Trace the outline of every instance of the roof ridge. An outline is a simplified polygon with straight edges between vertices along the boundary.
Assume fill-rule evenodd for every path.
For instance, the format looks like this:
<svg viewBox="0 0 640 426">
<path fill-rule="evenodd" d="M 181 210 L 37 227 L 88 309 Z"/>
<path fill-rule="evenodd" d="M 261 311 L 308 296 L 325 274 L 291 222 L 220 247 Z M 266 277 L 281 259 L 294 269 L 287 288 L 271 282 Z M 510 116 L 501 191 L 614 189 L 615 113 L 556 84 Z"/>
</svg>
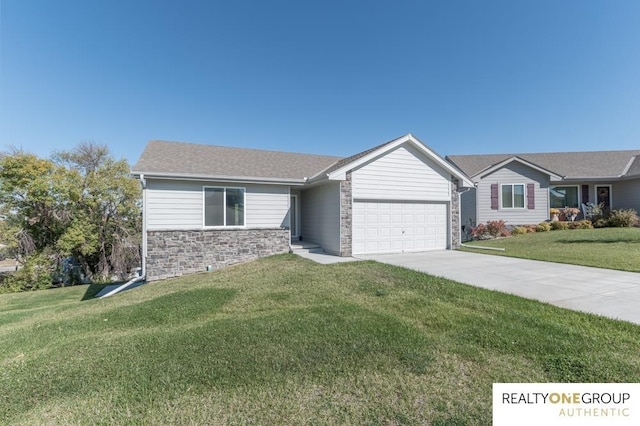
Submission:
<svg viewBox="0 0 640 426">
<path fill-rule="evenodd" d="M 308 153 L 289 151 L 264 149 L 248 147 L 241 147 L 222 145 L 214 145 L 201 143 L 177 141 L 172 141 L 156 139 L 153 139 L 148 142 L 153 143 L 157 142 L 161 143 L 174 144 L 188 145 L 197 146 L 208 148 L 219 148 L 240 151 L 250 151 L 270 153 L 279 154 L 289 154 L 305 156 L 311 156 L 331 158 L 335 158 L 338 160 L 345 158 L 339 156 L 322 154 Z"/>
<path fill-rule="evenodd" d="M 511 156 L 534 155 L 551 155 L 574 154 L 587 154 L 591 153 L 595 154 L 612 153 L 639 153 L 635 155 L 640 155 L 640 149 L 630 149 L 626 150 L 604 150 L 570 151 L 554 151 L 536 152 L 514 153 L 493 153 L 471 154 L 450 154 L 445 157 L 468 157 L 491 156 Z"/>
</svg>

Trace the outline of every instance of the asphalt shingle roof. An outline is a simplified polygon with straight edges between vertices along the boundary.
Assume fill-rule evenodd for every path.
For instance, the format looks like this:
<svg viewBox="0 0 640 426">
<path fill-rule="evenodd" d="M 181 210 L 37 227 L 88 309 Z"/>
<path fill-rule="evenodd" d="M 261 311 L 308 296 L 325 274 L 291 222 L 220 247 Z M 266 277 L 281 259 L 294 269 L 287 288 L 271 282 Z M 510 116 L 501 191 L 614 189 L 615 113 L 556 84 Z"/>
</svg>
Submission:
<svg viewBox="0 0 640 426">
<path fill-rule="evenodd" d="M 640 150 L 624 150 L 622 151 L 597 151 L 575 152 L 511 154 L 465 155 L 458 155 L 446 156 L 447 160 L 455 165 L 469 176 L 473 176 L 487 168 L 515 156 L 563 176 L 567 179 L 576 178 L 606 178 L 619 177 L 625 174 L 625 170 L 633 160 L 634 162 L 625 175 L 630 176 L 640 173 L 640 164 L 638 158 L 633 158 L 640 156 Z"/>
<path fill-rule="evenodd" d="M 393 140 L 346 158 L 339 157 L 198 144 L 155 140 L 148 143 L 136 165 L 132 169 L 133 173 L 158 174 L 181 176 L 278 179 L 287 180 L 301 180 L 305 177 L 309 178 L 321 172 L 328 173 L 398 140 Z M 473 176 L 485 169 L 515 156 L 537 165 L 567 178 L 610 178 L 622 176 L 625 172 L 627 177 L 640 176 L 640 150 L 625 150 L 621 151 L 603 151 L 509 154 L 463 155 L 446 156 L 446 160 L 469 176 Z"/>
<path fill-rule="evenodd" d="M 627 176 L 640 176 L 640 155 L 639 155 L 635 157 L 635 158 L 627 173 Z"/>
<path fill-rule="evenodd" d="M 182 175 L 205 177 L 241 177 L 283 179 L 302 179 L 306 177 L 310 177 L 340 160 L 341 157 L 294 153 L 230 147 L 153 140 L 148 143 L 136 165 L 132 169 L 134 173 Z"/>
</svg>

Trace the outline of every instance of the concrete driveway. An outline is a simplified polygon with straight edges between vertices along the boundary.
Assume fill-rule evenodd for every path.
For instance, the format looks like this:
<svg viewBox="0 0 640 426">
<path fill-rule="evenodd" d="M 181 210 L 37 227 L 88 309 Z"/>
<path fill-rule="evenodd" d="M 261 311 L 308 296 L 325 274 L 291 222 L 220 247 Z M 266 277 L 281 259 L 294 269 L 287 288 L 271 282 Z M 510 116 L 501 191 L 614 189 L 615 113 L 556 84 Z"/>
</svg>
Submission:
<svg viewBox="0 0 640 426">
<path fill-rule="evenodd" d="M 431 252 L 358 256 L 363 258 L 404 267 L 479 287 L 500 291 L 574 310 L 586 312 L 640 324 L 640 273 L 626 272 L 562 264 L 456 251 L 433 251 Z"/>
</svg>

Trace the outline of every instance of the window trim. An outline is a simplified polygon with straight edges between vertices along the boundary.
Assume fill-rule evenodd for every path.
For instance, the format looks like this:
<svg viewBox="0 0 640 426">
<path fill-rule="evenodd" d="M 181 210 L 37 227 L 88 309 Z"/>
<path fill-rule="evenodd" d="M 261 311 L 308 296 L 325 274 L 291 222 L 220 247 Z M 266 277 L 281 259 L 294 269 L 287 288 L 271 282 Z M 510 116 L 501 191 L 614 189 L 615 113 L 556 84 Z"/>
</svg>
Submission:
<svg viewBox="0 0 640 426">
<path fill-rule="evenodd" d="M 574 187 L 576 188 L 577 196 L 577 201 L 578 205 L 574 207 L 576 208 L 581 209 L 582 201 L 583 203 L 582 199 L 581 186 L 577 184 L 575 185 L 549 185 L 549 190 L 550 194 L 552 190 L 553 189 L 557 187 L 562 187 L 560 188 L 569 187 Z M 549 204 L 551 207 L 551 194 L 549 196 Z M 564 206 L 562 207 L 555 207 L 558 208 L 572 207 L 574 206 Z"/>
<path fill-rule="evenodd" d="M 499 198 L 500 202 L 499 203 L 500 210 L 527 210 L 527 185 L 524 183 L 501 183 L 500 185 Z M 512 207 L 504 207 L 503 200 L 503 186 L 512 186 Z M 522 186 L 523 190 L 523 207 L 514 207 L 515 203 L 515 192 L 513 189 L 514 186 Z"/>
<path fill-rule="evenodd" d="M 301 232 L 300 219 L 300 196 L 301 195 L 289 192 L 289 196 L 290 204 L 289 208 L 290 213 L 292 210 L 296 213 L 293 221 L 291 218 L 291 213 L 289 215 L 289 226 L 291 237 L 291 239 L 299 240 Z"/>
<path fill-rule="evenodd" d="M 246 200 L 246 187 L 204 185 L 202 185 L 202 224 L 204 229 L 243 229 L 247 227 Z M 223 219 L 224 225 L 206 225 L 206 189 L 223 189 L 223 199 L 224 203 L 223 208 Z M 227 189 L 233 189 L 242 190 L 243 196 L 243 221 L 244 225 L 226 225 L 227 221 Z"/>
</svg>

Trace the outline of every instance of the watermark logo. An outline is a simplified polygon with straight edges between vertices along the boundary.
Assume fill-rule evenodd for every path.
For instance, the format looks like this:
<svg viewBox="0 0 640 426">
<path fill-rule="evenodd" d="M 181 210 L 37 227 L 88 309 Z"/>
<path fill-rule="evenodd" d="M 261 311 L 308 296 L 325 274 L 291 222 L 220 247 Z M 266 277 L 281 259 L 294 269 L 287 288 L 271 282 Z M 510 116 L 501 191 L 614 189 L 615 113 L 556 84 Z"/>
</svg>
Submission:
<svg viewBox="0 0 640 426">
<path fill-rule="evenodd" d="M 522 425 L 569 426 L 577 425 L 592 426 L 617 426 L 640 425 L 640 383 L 494 383 L 493 388 L 493 426 Z"/>
</svg>

